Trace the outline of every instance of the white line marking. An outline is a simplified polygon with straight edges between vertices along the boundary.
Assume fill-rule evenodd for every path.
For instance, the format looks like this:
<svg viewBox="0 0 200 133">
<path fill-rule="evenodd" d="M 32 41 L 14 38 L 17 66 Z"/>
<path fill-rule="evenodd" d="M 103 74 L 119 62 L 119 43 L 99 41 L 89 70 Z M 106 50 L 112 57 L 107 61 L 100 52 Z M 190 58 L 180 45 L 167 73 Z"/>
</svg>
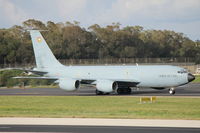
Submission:
<svg viewBox="0 0 200 133">
<path fill-rule="evenodd" d="M 70 125 L 89 126 L 136 126 L 155 127 L 185 127 L 200 128 L 200 120 L 168 120 L 148 119 L 105 119 L 85 118 L 11 118 L 3 117 L 5 118 L 0 118 L 0 125 Z"/>
</svg>

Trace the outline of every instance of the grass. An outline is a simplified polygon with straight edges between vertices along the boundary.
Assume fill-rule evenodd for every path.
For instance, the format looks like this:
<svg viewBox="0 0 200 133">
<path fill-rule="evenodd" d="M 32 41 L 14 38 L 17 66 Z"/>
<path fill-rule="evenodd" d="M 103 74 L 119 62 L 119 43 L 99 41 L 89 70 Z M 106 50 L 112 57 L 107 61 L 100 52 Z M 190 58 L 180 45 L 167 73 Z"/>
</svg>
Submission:
<svg viewBox="0 0 200 133">
<path fill-rule="evenodd" d="M 195 78 L 195 80 L 191 83 L 200 83 L 200 75 L 196 75 Z"/>
<path fill-rule="evenodd" d="M 89 97 L 83 96 L 70 96 L 66 97 L 58 96 L 0 96 L 0 117 L 60 117 L 67 118 L 65 117 L 75 118 L 73 117 L 82 118 L 141 118 L 148 119 L 146 118 L 157 119 L 196 119 L 200 120 L 200 98 L 189 98 L 159 97 L 156 103 L 139 104 L 139 97 L 132 97 L 110 96 L 93 96 Z"/>
</svg>

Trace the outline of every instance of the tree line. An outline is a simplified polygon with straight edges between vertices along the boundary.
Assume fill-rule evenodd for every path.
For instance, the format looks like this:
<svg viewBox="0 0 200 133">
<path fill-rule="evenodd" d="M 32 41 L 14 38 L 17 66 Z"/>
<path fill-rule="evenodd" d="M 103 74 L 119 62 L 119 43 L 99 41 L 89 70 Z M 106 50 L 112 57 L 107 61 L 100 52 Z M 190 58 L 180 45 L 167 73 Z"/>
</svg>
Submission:
<svg viewBox="0 0 200 133">
<path fill-rule="evenodd" d="M 146 30 L 141 26 L 128 26 L 121 28 L 120 23 L 115 23 L 102 27 L 97 24 L 91 25 L 87 29 L 80 26 L 80 23 L 76 21 L 72 22 L 59 23 L 55 23 L 51 21 L 44 23 L 42 21 L 30 19 L 23 22 L 21 26 L 17 25 L 7 29 L 0 29 L 0 64 L 27 63 L 34 63 L 34 57 L 33 50 L 29 33 L 26 29 L 34 29 L 47 30 L 47 32 L 42 32 L 43 35 L 56 57 L 60 59 L 93 59 L 116 58 L 167 58 L 186 57 L 195 58 L 196 63 L 200 63 L 200 40 L 194 41 L 189 38 L 182 33 L 178 33 L 173 31 L 167 30 Z"/>
</svg>

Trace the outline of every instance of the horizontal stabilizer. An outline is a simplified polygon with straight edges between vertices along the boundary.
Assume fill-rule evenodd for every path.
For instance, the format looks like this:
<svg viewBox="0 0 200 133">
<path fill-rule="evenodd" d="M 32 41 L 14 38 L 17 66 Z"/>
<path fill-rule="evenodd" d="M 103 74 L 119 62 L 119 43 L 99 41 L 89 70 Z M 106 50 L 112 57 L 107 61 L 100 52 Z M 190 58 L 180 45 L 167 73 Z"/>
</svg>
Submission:
<svg viewBox="0 0 200 133">
<path fill-rule="evenodd" d="M 19 68 L 7 68 L 3 70 L 20 70 L 26 72 L 30 72 L 37 75 L 43 75 L 48 73 L 49 72 L 35 70 L 33 69 Z"/>
<path fill-rule="evenodd" d="M 25 69 L 21 69 L 21 70 L 26 72 L 30 72 L 37 75 L 43 75 L 48 73 L 49 72 L 35 70 Z"/>
</svg>

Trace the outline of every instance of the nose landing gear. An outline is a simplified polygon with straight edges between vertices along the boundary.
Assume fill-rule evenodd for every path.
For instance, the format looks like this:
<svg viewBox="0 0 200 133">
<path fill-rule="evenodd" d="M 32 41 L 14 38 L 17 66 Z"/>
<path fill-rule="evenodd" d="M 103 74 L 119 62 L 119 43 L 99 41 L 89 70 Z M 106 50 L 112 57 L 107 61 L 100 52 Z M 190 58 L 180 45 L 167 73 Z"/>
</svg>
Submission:
<svg viewBox="0 0 200 133">
<path fill-rule="evenodd" d="M 174 88 L 170 88 L 169 90 L 169 94 L 172 95 L 176 94 L 175 93 L 175 89 Z"/>
</svg>

